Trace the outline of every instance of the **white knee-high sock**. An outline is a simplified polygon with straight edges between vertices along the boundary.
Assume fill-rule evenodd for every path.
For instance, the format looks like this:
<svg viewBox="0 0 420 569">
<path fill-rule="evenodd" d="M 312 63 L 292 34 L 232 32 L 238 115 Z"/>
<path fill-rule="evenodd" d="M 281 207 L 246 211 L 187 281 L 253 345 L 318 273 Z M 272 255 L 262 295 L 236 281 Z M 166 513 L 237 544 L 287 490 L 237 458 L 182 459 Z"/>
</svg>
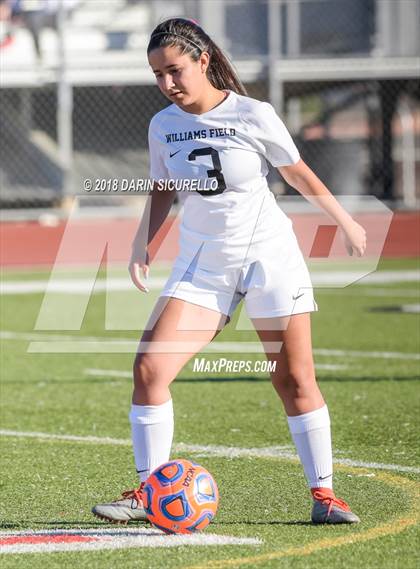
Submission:
<svg viewBox="0 0 420 569">
<path fill-rule="evenodd" d="M 330 420 L 327 406 L 325 405 L 321 408 L 298 416 L 288 417 L 289 428 L 305 473 L 306 480 L 310 488 L 323 487 L 332 488 L 332 474 L 333 476 Z"/>
<path fill-rule="evenodd" d="M 174 428 L 173 410 L 172 399 L 163 404 L 155 406 L 149 405 L 132 405 L 129 417 L 131 423 L 133 448 L 136 467 L 141 482 L 145 481 L 153 470 L 169 460 Z"/>
</svg>

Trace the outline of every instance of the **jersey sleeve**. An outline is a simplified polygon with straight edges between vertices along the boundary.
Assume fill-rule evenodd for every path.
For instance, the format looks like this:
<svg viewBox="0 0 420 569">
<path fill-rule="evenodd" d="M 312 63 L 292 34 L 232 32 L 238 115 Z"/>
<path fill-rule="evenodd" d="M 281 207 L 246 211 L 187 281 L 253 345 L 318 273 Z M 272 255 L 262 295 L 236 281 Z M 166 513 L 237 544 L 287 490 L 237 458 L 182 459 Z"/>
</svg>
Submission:
<svg viewBox="0 0 420 569">
<path fill-rule="evenodd" d="M 159 139 L 158 132 L 158 123 L 155 118 L 152 118 L 149 125 L 148 134 L 149 158 L 149 178 L 154 180 L 167 179 L 170 177 L 164 161 L 163 150 L 163 146 Z"/>
<path fill-rule="evenodd" d="M 292 138 L 285 125 L 276 112 L 273 106 L 267 102 L 263 102 L 258 105 L 251 118 L 248 112 L 246 122 L 253 124 L 252 133 L 259 150 L 272 165 L 274 167 L 288 166 L 297 163 L 300 158 L 299 152 Z"/>
</svg>

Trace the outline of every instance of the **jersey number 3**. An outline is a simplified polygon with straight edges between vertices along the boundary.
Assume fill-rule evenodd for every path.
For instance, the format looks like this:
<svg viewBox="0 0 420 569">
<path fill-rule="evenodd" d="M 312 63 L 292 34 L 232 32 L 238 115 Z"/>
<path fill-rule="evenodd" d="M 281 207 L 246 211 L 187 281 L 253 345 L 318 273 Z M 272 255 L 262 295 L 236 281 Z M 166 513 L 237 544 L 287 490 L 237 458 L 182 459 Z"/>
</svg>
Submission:
<svg viewBox="0 0 420 569">
<path fill-rule="evenodd" d="M 210 197 L 214 195 L 218 195 L 224 192 L 226 188 L 225 180 L 222 172 L 220 160 L 218 152 L 214 148 L 208 147 L 196 149 L 191 152 L 188 157 L 188 160 L 195 161 L 197 156 L 210 155 L 212 159 L 213 169 L 207 170 L 207 174 L 209 178 L 216 178 L 218 184 L 216 189 L 197 190 L 197 193 L 204 196 Z"/>
</svg>

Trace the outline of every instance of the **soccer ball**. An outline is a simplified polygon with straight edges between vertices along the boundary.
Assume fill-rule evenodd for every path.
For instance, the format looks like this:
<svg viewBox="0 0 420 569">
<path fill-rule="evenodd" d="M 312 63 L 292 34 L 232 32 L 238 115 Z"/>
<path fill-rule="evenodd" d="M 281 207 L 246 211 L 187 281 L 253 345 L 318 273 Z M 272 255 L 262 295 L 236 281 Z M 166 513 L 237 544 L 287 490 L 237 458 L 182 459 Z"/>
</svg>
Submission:
<svg viewBox="0 0 420 569">
<path fill-rule="evenodd" d="M 210 473 L 203 467 L 187 460 L 173 460 L 162 465 L 153 471 L 146 481 L 142 491 L 142 502 L 149 521 L 156 527 L 167 533 L 192 533 L 203 530 L 215 516 L 219 498 L 217 485 Z"/>
</svg>

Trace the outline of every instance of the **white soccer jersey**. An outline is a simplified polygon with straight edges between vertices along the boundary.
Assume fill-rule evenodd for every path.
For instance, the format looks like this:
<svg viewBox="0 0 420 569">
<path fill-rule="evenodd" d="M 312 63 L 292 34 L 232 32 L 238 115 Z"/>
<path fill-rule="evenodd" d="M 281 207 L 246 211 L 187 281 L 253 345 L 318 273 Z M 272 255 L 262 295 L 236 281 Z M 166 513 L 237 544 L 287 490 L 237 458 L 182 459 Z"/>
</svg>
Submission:
<svg viewBox="0 0 420 569">
<path fill-rule="evenodd" d="M 291 165 L 299 160 L 299 153 L 287 129 L 270 104 L 229 91 L 227 97 L 217 107 L 199 115 L 188 113 L 174 103 L 153 116 L 149 128 L 150 178 L 157 180 L 197 180 L 201 188 L 218 185 L 216 191 L 198 192 L 179 192 L 178 195 L 184 207 L 180 232 L 180 257 L 186 261 L 191 260 L 201 247 L 199 264 L 203 268 L 237 267 L 259 258 L 267 240 L 276 237 L 280 238 L 286 229 L 290 231 L 291 222 L 277 205 L 267 183 L 268 161 L 275 167 Z"/>
</svg>

